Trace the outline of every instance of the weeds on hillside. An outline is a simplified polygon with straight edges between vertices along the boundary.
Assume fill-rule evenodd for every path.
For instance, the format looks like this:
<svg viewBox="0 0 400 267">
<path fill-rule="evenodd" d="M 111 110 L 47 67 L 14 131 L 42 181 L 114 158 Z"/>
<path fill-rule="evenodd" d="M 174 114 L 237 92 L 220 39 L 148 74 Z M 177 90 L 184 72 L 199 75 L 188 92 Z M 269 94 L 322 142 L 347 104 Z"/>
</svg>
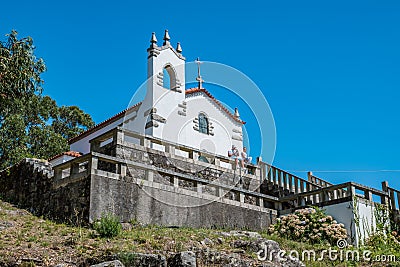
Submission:
<svg viewBox="0 0 400 267">
<path fill-rule="evenodd" d="M 106 238 L 110 238 L 118 236 L 121 232 L 122 231 L 122 227 L 120 222 L 119 219 L 111 214 L 103 214 L 101 218 L 99 220 L 94 223 L 93 227 L 101 237 Z"/>
</svg>

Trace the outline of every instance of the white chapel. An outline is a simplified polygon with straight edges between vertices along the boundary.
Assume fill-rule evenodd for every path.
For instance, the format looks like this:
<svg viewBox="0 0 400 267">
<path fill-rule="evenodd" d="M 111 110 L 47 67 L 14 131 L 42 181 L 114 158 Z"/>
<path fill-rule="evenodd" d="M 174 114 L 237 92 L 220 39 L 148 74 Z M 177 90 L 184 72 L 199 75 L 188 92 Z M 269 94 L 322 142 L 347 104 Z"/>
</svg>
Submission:
<svg viewBox="0 0 400 267">
<path fill-rule="evenodd" d="M 90 152 L 90 140 L 118 126 L 136 132 L 209 152 L 218 155 L 226 156 L 229 149 L 234 145 L 242 152 L 243 140 L 242 128 L 245 122 L 241 120 L 237 108 L 233 114 L 204 88 L 199 65 L 197 81 L 198 85 L 193 88 L 185 88 L 185 66 L 186 60 L 182 53 L 182 49 L 179 41 L 175 49 L 171 44 L 168 30 L 166 30 L 163 39 L 163 44 L 159 46 L 154 32 L 150 41 L 150 46 L 147 50 L 147 82 L 146 95 L 142 101 L 134 105 L 89 129 L 81 134 L 69 140 L 70 151 L 51 159 L 52 164 L 56 165 L 71 159 L 76 156 L 85 154 Z"/>
</svg>

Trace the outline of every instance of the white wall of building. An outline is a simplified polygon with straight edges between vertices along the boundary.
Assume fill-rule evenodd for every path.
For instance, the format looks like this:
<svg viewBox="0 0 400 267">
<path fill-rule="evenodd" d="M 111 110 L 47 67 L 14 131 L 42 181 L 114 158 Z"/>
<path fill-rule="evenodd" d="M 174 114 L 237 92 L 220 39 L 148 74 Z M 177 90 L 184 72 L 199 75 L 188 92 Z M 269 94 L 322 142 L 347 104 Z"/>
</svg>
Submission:
<svg viewBox="0 0 400 267">
<path fill-rule="evenodd" d="M 243 138 L 241 134 L 236 132 L 242 131 L 242 124 L 234 120 L 213 101 L 202 93 L 187 97 L 187 111 L 186 122 L 174 131 L 178 139 L 179 143 L 184 142 L 193 147 L 206 150 L 219 155 L 227 155 L 228 150 L 230 150 L 233 143 L 241 152 L 243 145 L 242 141 L 233 139 L 232 136 Z M 213 128 L 213 135 L 201 133 L 193 128 L 195 124 L 194 119 L 198 117 L 199 113 L 203 113 L 207 115 L 207 117 Z"/>
<path fill-rule="evenodd" d="M 103 134 L 110 130 L 115 128 L 123 122 L 123 118 L 121 118 L 100 129 L 96 131 L 94 131 L 88 135 L 71 144 L 70 145 L 70 150 L 79 152 L 82 154 L 86 154 L 90 152 L 90 145 L 89 141 L 94 138 Z"/>
<path fill-rule="evenodd" d="M 357 243 L 359 241 L 357 240 L 356 240 L 354 220 L 353 207 L 352 201 L 348 201 L 350 202 L 345 202 L 337 204 L 327 206 L 323 207 L 327 214 L 332 216 L 338 223 L 343 223 L 347 231 L 348 236 Z M 337 244 L 333 244 L 331 245 L 335 245 Z"/>
<path fill-rule="evenodd" d="M 65 155 L 61 155 L 63 156 L 60 156 L 48 162 L 53 166 L 53 167 L 61 164 L 70 160 L 74 159 L 76 158 L 71 156 Z"/>
<path fill-rule="evenodd" d="M 185 96 L 185 58 L 170 45 L 169 38 L 161 47 L 155 46 L 154 41 L 149 49 L 148 66 L 148 79 L 146 95 L 142 103 L 134 113 L 130 114 L 130 120 L 122 117 L 80 139 L 70 145 L 70 149 L 85 154 L 90 151 L 90 140 L 120 125 L 132 131 L 160 138 L 165 140 L 208 151 L 208 152 L 226 156 L 233 143 L 241 152 L 243 147 L 242 124 L 234 119 L 224 110 L 205 94 L 200 92 Z M 200 112 L 206 114 L 209 122 L 210 134 L 201 133 L 195 129 L 195 122 Z M 170 89 L 164 88 L 163 81 L 164 76 L 163 71 L 167 67 L 171 78 Z M 150 120 L 154 121 L 152 126 L 146 125 Z"/>
<path fill-rule="evenodd" d="M 149 120 L 149 111 L 153 109 L 156 116 L 169 120 L 172 123 L 181 124 L 183 120 L 180 118 L 170 118 L 171 110 L 176 110 L 179 104 L 183 103 L 185 99 L 185 60 L 172 48 L 170 44 L 166 44 L 165 46 L 154 48 L 155 54 L 150 53 L 148 60 L 148 70 L 147 91 L 142 104 L 138 111 L 138 117 L 132 122 L 124 125 L 124 127 L 133 131 L 150 135 L 162 138 L 163 132 L 162 122 L 155 122 L 160 126 L 156 127 L 149 127 L 146 129 L 146 124 Z M 171 89 L 167 89 L 163 87 L 163 69 L 168 66 L 169 66 L 173 73 L 171 77 L 175 82 L 171 83 Z"/>
<path fill-rule="evenodd" d="M 132 121 L 123 125 L 123 127 L 136 132 L 143 133 L 165 140 L 204 150 L 213 153 L 226 156 L 228 151 L 234 143 L 241 152 L 243 145 L 242 138 L 242 124 L 233 119 L 212 100 L 208 96 L 203 93 L 185 96 L 185 59 L 171 47 L 169 43 L 161 47 L 157 47 L 149 50 L 148 67 L 148 82 L 146 95 L 144 100 L 138 111 L 138 116 Z M 209 122 L 213 125 L 212 134 L 203 134 L 193 128 L 195 124 L 194 120 L 198 117 L 200 111 L 207 115 Z M 176 89 L 171 83 L 172 89 L 165 89 L 162 83 L 163 77 L 163 70 L 167 65 L 172 71 L 172 80 L 176 80 Z M 153 127 L 146 127 L 146 123 L 150 122 L 150 111 L 153 112 Z"/>
<path fill-rule="evenodd" d="M 327 213 L 340 223 L 343 223 L 354 245 L 361 245 L 368 236 L 376 231 L 376 227 L 375 208 L 373 203 L 362 199 L 357 199 L 353 206 L 353 201 L 351 201 L 323 207 Z M 357 225 L 357 219 L 359 222 Z"/>
</svg>

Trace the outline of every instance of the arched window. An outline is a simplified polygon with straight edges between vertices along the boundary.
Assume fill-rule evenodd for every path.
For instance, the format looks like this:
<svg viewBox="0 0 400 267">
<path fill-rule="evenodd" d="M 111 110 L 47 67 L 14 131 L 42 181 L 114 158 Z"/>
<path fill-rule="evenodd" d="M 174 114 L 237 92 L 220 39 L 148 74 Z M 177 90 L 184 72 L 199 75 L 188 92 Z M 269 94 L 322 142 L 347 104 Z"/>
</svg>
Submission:
<svg viewBox="0 0 400 267">
<path fill-rule="evenodd" d="M 168 89 L 170 89 L 170 76 L 167 70 L 166 69 L 165 67 L 163 70 L 163 88 Z"/>
<path fill-rule="evenodd" d="M 163 70 L 163 88 L 168 89 L 175 89 L 176 85 L 176 80 L 175 73 L 172 67 L 173 66 L 167 65 Z"/>
<path fill-rule="evenodd" d="M 200 133 L 209 134 L 209 126 L 208 119 L 206 115 L 202 113 L 200 113 L 198 117 L 199 125 L 199 131 Z"/>
</svg>

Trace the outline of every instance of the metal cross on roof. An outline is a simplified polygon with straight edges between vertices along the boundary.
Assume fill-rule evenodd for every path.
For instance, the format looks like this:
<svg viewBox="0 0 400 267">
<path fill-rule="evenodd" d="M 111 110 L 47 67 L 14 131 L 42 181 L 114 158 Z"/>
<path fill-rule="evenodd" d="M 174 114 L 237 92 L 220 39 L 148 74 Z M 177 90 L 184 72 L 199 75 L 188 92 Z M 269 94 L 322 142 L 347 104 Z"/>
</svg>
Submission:
<svg viewBox="0 0 400 267">
<path fill-rule="evenodd" d="M 199 58 L 199 56 L 196 60 L 196 62 L 198 66 L 198 77 L 196 79 L 198 82 L 198 88 L 200 89 L 202 88 L 202 84 L 204 81 L 201 76 L 200 70 L 200 66 L 202 63 Z"/>
</svg>

